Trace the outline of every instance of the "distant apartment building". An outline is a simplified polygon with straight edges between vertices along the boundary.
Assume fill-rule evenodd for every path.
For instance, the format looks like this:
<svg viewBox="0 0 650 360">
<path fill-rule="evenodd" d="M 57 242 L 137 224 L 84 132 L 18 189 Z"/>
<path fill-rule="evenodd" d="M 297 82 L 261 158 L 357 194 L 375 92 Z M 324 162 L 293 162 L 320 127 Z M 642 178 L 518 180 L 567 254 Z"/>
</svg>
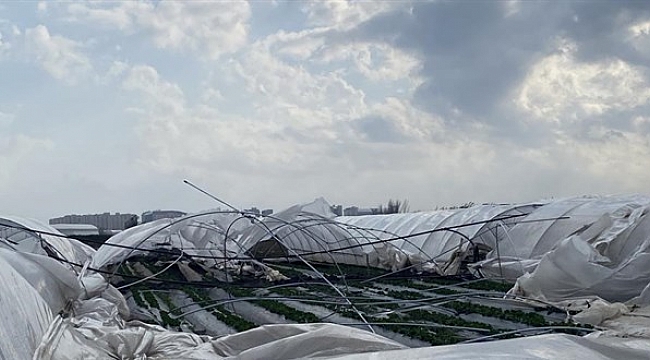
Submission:
<svg viewBox="0 0 650 360">
<path fill-rule="evenodd" d="M 102 214 L 70 215 L 66 215 L 62 217 L 54 218 L 49 220 L 49 225 L 64 224 L 86 224 L 93 225 L 100 230 L 123 230 L 137 224 L 138 215 L 132 214 L 123 214 L 119 213 L 111 214 L 107 212 Z"/>
<path fill-rule="evenodd" d="M 343 211 L 343 215 L 348 216 L 355 216 L 372 215 L 380 213 L 378 208 L 360 208 L 356 206 L 351 206 L 346 208 Z"/>
<path fill-rule="evenodd" d="M 168 218 L 178 218 L 187 215 L 185 212 L 174 210 L 155 210 L 149 211 L 143 213 L 141 218 L 143 223 L 145 223 L 161 219 Z"/>
<path fill-rule="evenodd" d="M 272 215 L 274 212 L 274 210 L 272 209 L 265 209 L 261 211 L 261 215 L 266 216 Z"/>
</svg>

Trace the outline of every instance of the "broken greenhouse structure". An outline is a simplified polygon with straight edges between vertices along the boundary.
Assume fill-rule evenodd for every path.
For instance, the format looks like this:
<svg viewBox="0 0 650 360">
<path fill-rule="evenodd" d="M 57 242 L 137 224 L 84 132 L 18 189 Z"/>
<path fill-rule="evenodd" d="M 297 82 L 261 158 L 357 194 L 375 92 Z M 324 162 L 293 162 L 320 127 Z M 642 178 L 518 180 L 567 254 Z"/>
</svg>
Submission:
<svg viewBox="0 0 650 360">
<path fill-rule="evenodd" d="M 336 217 L 322 198 L 266 217 L 237 211 L 211 211 L 143 224 L 115 235 L 96 250 L 33 220 L 10 217 L 0 218 L 0 253 L 4 319 L 8 321 L 0 344 L 1 358 L 228 358 L 290 358 L 307 357 L 392 358 L 396 356 L 453 358 L 491 355 L 520 358 L 522 347 L 529 358 L 554 358 L 553 354 L 574 354 L 576 358 L 647 358 L 650 350 L 647 316 L 650 299 L 650 264 L 647 257 L 650 238 L 650 197 L 639 195 L 577 197 L 512 205 L 479 205 L 466 208 L 419 213 Z"/>
</svg>

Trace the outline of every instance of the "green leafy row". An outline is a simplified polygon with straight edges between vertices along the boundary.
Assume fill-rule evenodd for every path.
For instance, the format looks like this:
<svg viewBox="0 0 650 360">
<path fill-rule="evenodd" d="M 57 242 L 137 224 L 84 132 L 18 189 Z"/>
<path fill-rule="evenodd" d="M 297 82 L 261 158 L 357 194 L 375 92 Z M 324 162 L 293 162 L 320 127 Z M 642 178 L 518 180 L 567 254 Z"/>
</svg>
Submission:
<svg viewBox="0 0 650 360">
<path fill-rule="evenodd" d="M 265 299 L 254 299 L 250 301 L 276 314 L 284 316 L 286 319 L 294 321 L 298 323 L 310 323 L 319 322 L 319 318 L 312 313 L 300 311 L 278 301 Z M 235 297 L 253 297 L 254 294 L 253 290 L 239 287 L 230 287 L 225 290 Z"/>
<path fill-rule="evenodd" d="M 228 311 L 222 306 L 216 306 L 205 311 L 210 312 L 220 321 L 239 332 L 251 329 L 257 326 L 257 325 L 236 315 L 235 315 Z M 189 287 L 184 287 L 183 291 L 197 303 L 207 303 L 213 301 L 205 290 Z"/>
<path fill-rule="evenodd" d="M 504 310 L 499 308 L 462 301 L 452 301 L 441 305 L 454 310 L 460 314 L 467 314 L 474 313 L 489 317 L 491 317 L 513 322 L 521 323 L 535 327 L 549 326 L 550 324 L 542 315 L 535 313 L 518 310 Z"/>
<path fill-rule="evenodd" d="M 413 325 L 398 325 L 389 323 L 422 322 L 430 322 L 445 325 L 484 328 L 493 332 L 491 326 L 482 323 L 466 321 L 457 317 L 421 310 L 414 310 L 414 311 L 399 315 L 394 313 L 384 317 L 377 317 L 366 314 L 364 316 L 368 322 L 380 324 L 383 327 L 394 332 L 427 342 L 433 345 L 443 345 L 456 343 L 464 339 L 456 334 L 453 330 L 440 328 L 436 329 Z M 342 316 L 355 319 L 360 316 L 350 308 L 343 305 L 329 304 L 318 304 L 333 311 Z M 275 288 L 274 292 L 287 296 L 302 296 L 306 293 L 297 289 L 285 288 Z M 357 309 L 365 309 L 366 311 L 377 308 L 372 306 L 363 307 L 357 306 Z"/>
</svg>

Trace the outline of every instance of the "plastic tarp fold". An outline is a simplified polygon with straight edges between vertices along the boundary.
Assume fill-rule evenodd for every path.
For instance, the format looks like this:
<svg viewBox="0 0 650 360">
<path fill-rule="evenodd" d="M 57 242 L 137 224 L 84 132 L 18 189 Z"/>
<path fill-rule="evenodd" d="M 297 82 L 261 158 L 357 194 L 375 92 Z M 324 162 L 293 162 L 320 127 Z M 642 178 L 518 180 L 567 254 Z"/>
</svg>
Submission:
<svg viewBox="0 0 650 360">
<path fill-rule="evenodd" d="M 272 216 L 256 221 L 242 231 L 239 240 L 239 245 L 242 251 L 249 251 L 255 257 L 298 260 L 299 256 L 312 261 L 331 263 L 342 263 L 354 265 L 384 267 L 383 261 L 390 258 L 392 254 L 384 254 L 385 246 L 369 244 L 362 231 L 344 228 L 332 219 L 336 216 L 330 210 L 329 205 L 324 199 L 320 198 L 310 203 L 301 205 L 295 205 Z M 375 250 L 383 253 L 379 256 L 369 257 Z"/>
<path fill-rule="evenodd" d="M 363 360 L 414 359 L 458 360 L 471 359 L 491 359 L 498 360 L 502 359 L 533 360 L 579 359 L 584 360 L 616 360 L 620 359 L 633 360 L 648 359 L 649 354 L 647 350 L 635 348 L 635 344 L 627 344 L 625 340 L 619 339 L 613 339 L 601 340 L 561 334 L 551 334 L 473 344 L 462 344 L 401 350 L 386 351 L 379 353 L 372 353 L 350 354 L 327 358 L 330 359 Z"/>
<path fill-rule="evenodd" d="M 378 352 L 397 349 L 405 349 L 404 345 L 366 331 L 334 324 L 289 324 L 267 325 L 224 337 L 214 338 L 187 333 L 179 333 L 168 331 L 160 327 L 134 321 L 122 324 L 112 324 L 108 326 L 98 322 L 83 321 L 83 318 L 65 319 L 58 317 L 50 327 L 47 335 L 33 358 L 42 360 L 66 358 L 70 360 L 94 358 L 151 359 L 292 359 L 321 357 L 364 352 Z"/>
<path fill-rule="evenodd" d="M 250 255 L 257 259 L 298 261 L 299 257 L 309 261 L 367 266 L 395 270 L 411 265 L 417 270 L 433 271 L 445 276 L 458 274 L 462 261 L 468 260 L 473 246 L 491 249 L 485 260 L 468 265 L 479 274 L 488 277 L 504 277 L 514 282 L 519 278 L 514 294 L 555 301 L 591 294 L 612 301 L 624 301 L 639 295 L 650 282 L 650 270 L 647 265 L 650 242 L 650 220 L 646 214 L 650 205 L 650 196 L 633 194 L 609 196 L 585 196 L 516 205 L 480 205 L 464 209 L 444 210 L 425 213 L 335 217 L 325 199 L 317 199 L 310 204 L 297 205 L 272 216 L 259 218 L 250 215 L 230 214 L 230 218 L 197 214 L 181 219 L 149 223 L 130 229 L 111 238 L 108 243 L 152 249 L 159 248 L 177 248 L 189 255 L 239 258 Z M 100 268 L 142 252 L 106 246 L 102 246 L 93 258 L 92 268 Z"/>
<path fill-rule="evenodd" d="M 123 296 L 95 272 L 77 274 L 70 266 L 38 253 L 28 253 L 0 248 L 0 315 L 4 325 L 0 329 L 0 359 L 76 359 L 99 358 L 156 359 L 182 358 L 187 359 L 260 359 L 327 358 L 372 359 L 419 358 L 454 359 L 480 358 L 543 359 L 648 359 L 650 354 L 649 327 L 650 307 L 637 308 L 620 304 L 610 304 L 592 299 L 598 296 L 624 300 L 632 297 L 630 304 L 645 305 L 650 297 L 649 283 L 650 209 L 642 200 L 602 207 L 607 210 L 595 216 L 590 209 L 589 221 L 554 244 L 539 260 L 539 264 L 534 271 L 519 281 L 513 291 L 536 297 L 560 301 L 584 297 L 590 298 L 576 318 L 603 326 L 606 330 L 599 334 L 582 337 L 555 334 L 483 343 L 409 349 L 393 341 L 363 330 L 333 324 L 269 325 L 228 336 L 216 338 L 169 331 L 161 327 L 128 320 Z M 183 238 L 194 246 L 213 244 L 211 236 L 201 235 L 205 228 Z M 500 210 L 483 213 L 477 209 L 457 217 L 465 221 L 498 216 Z M 417 228 L 416 221 L 403 216 L 397 228 Z M 482 230 L 471 228 L 475 240 Z M 115 257 L 122 258 L 128 253 L 116 252 Z M 159 225 L 144 229 L 145 234 Z"/>
<path fill-rule="evenodd" d="M 483 274 L 490 277 L 498 277 L 502 274 L 512 281 L 528 272 L 532 272 L 541 259 L 555 249 L 566 239 L 574 235 L 580 235 L 603 251 L 609 247 L 607 244 L 613 240 L 614 234 L 636 226 L 635 222 L 639 220 L 638 214 L 650 204 L 650 197 L 636 194 L 631 195 L 599 196 L 588 196 L 559 199 L 537 209 L 520 222 L 512 227 L 500 240 L 498 250 L 496 246 L 484 262 L 476 264 Z M 632 245 L 644 234 L 638 233 L 619 240 L 605 256 L 615 255 L 610 251 L 621 248 L 629 249 L 629 245 L 625 245 L 629 240 Z M 619 254 L 609 259 L 616 263 L 623 261 L 620 257 L 624 255 Z"/>
<path fill-rule="evenodd" d="M 0 330 L 0 359 L 27 359 L 31 357 L 56 314 L 63 309 L 69 299 L 75 299 L 81 292 L 75 277 L 70 269 L 54 260 L 44 256 L 26 253 L 20 253 L 0 248 L 0 316 L 2 323 Z"/>
<path fill-rule="evenodd" d="M 48 225 L 46 225 L 36 220 L 13 216 L 4 216 L 0 218 L 0 237 L 10 241 L 11 245 L 5 246 L 19 251 L 45 255 L 49 252 L 68 261 L 83 265 L 95 252 L 93 248 L 74 239 L 68 238 L 56 229 Z"/>
<path fill-rule="evenodd" d="M 215 211 L 189 215 L 181 218 L 171 219 L 162 219 L 139 225 L 121 232 L 113 236 L 102 245 L 93 257 L 91 267 L 98 269 L 104 268 L 108 265 L 119 263 L 128 258 L 139 255 L 148 255 L 153 254 L 148 250 L 168 250 L 177 249 L 189 256 L 196 256 L 213 266 L 216 262 L 209 257 L 223 258 L 223 245 L 226 229 L 238 218 L 236 214 L 226 213 L 219 211 Z M 231 256 L 235 256 L 237 247 L 234 242 L 228 252 Z M 232 232 L 233 236 L 241 226 L 235 223 Z M 112 243 L 119 246 L 111 246 Z"/>
<path fill-rule="evenodd" d="M 408 261 L 412 265 L 421 265 L 415 268 L 432 270 L 442 275 L 456 275 L 462 262 L 468 254 L 469 249 L 476 244 L 482 244 L 492 249 L 495 242 L 495 233 L 510 226 L 515 216 L 522 216 L 530 213 L 541 204 L 521 204 L 519 205 L 482 205 L 466 208 L 420 213 L 337 217 L 336 221 L 346 225 L 358 227 L 374 235 L 381 240 L 391 240 L 390 245 L 396 248 Z M 393 267 L 397 269 L 404 267 L 406 261 Z"/>
<path fill-rule="evenodd" d="M 510 293 L 552 301 L 558 301 L 593 296 L 597 296 L 609 301 L 627 301 L 640 295 L 650 282 L 650 205 L 620 206 L 615 212 L 603 214 L 580 232 L 560 241 L 553 249 L 542 256 L 534 270 L 521 276 Z"/>
</svg>

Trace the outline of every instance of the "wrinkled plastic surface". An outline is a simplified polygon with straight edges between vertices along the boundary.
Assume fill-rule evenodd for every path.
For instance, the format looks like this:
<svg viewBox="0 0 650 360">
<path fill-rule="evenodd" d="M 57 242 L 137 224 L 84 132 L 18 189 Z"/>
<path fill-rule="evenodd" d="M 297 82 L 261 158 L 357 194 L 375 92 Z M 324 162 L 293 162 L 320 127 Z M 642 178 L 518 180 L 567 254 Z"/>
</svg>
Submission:
<svg viewBox="0 0 650 360">
<path fill-rule="evenodd" d="M 462 261 L 471 260 L 470 251 L 475 244 L 491 250 L 484 261 L 469 265 L 478 274 L 488 277 L 503 277 L 517 283 L 511 294 L 551 301 L 558 301 L 592 295 L 611 301 L 626 301 L 641 294 L 650 281 L 650 219 L 647 215 L 650 197 L 641 195 L 575 197 L 545 202 L 517 205 L 480 205 L 465 209 L 445 210 L 426 213 L 335 217 L 326 201 L 320 198 L 309 204 L 294 206 L 273 216 L 260 219 L 251 217 L 194 215 L 182 220 L 163 220 L 142 225 L 123 232 L 110 239 L 109 243 L 151 249 L 178 249 L 189 255 L 240 258 L 250 255 L 256 258 L 296 261 L 298 257 L 310 261 L 368 266 L 395 270 L 411 265 L 417 270 L 433 271 L 443 275 L 454 275 L 458 273 Z M 94 257 L 92 267 L 99 268 L 145 252 L 102 246 Z M 516 218 L 508 218 L 514 215 L 524 215 Z"/>
<path fill-rule="evenodd" d="M 68 299 L 75 299 L 80 292 L 74 275 L 69 268 L 45 256 L 17 252 L 0 248 L 0 318 L 2 322 L 0 329 L 0 359 L 27 359 L 31 357 L 53 319 L 55 314 L 62 310 Z"/>
<path fill-rule="evenodd" d="M 101 246 L 93 257 L 91 267 L 99 269 L 106 267 L 107 265 L 119 263 L 128 258 L 139 255 L 156 255 L 147 250 L 166 250 L 177 249 L 190 256 L 198 256 L 206 262 L 216 263 L 209 258 L 223 258 L 223 243 L 228 226 L 237 218 L 236 214 L 213 212 L 209 213 L 188 215 L 180 219 L 162 219 L 136 226 L 114 235 Z M 233 243 L 225 248 L 229 256 L 234 256 L 241 250 Z M 233 235 L 246 223 L 238 221 L 230 229 Z M 119 246 L 109 246 L 114 243 Z"/>
<path fill-rule="evenodd" d="M 269 325 L 232 335 L 218 338 L 169 331 L 161 327 L 125 320 L 128 315 L 123 296 L 96 273 L 82 273 L 79 280 L 74 268 L 42 254 L 0 249 L 0 359 L 86 359 L 90 358 L 159 359 L 181 358 L 186 359 L 261 359 L 328 358 L 371 359 L 420 358 L 452 359 L 485 358 L 503 359 L 647 359 L 650 354 L 650 307 L 644 305 L 650 297 L 646 279 L 650 221 L 648 207 L 634 204 L 617 207 L 615 211 L 605 213 L 558 243 L 542 257 L 538 267 L 524 280 L 519 281 L 515 290 L 550 299 L 563 299 L 565 305 L 584 310 L 574 317 L 581 321 L 601 326 L 605 331 L 584 337 L 565 335 L 545 335 L 483 343 L 409 349 L 393 341 L 363 330 L 333 324 Z M 623 298 L 636 294 L 628 305 L 617 303 L 612 304 L 595 298 L 598 292 L 605 294 L 621 292 Z M 475 211 L 459 217 L 468 221 L 475 218 L 480 211 Z M 583 300 L 565 300 L 583 296 Z"/>
<path fill-rule="evenodd" d="M 650 341 L 646 338 L 617 338 L 600 334 L 586 338 L 569 335 L 544 335 L 508 340 L 500 340 L 484 343 L 417 348 L 409 348 L 390 340 L 363 330 L 332 324 L 291 324 L 267 325 L 225 337 L 213 338 L 187 333 L 178 333 L 167 331 L 160 327 L 137 322 L 122 322 L 112 309 L 111 302 L 96 302 L 78 312 L 75 318 L 64 319 L 59 316 L 54 320 L 33 359 L 53 359 L 118 358 L 141 359 L 287 359 L 310 358 L 353 359 L 416 359 L 420 358 L 453 359 L 647 359 L 650 352 Z"/>
<path fill-rule="evenodd" d="M 55 228 L 32 219 L 13 216 L 2 216 L 0 219 L 0 237 L 9 240 L 9 244 L 5 246 L 23 252 L 28 252 L 36 254 L 47 255 L 48 251 L 53 255 L 74 263 L 83 265 L 95 252 L 93 248 L 74 239 L 69 239 Z"/>
<path fill-rule="evenodd" d="M 298 256 L 310 261 L 337 263 L 393 269 L 400 269 L 410 264 L 446 275 L 455 275 L 471 244 L 479 243 L 491 248 L 497 240 L 499 229 L 506 229 L 512 225 L 513 219 L 493 221 L 515 215 L 529 214 L 542 204 L 504 205 L 483 205 L 465 209 L 445 210 L 427 213 L 380 215 L 352 217 L 335 217 L 326 201 L 322 198 L 303 205 L 296 205 L 274 215 L 260 219 L 252 217 L 231 217 L 229 224 L 224 221 L 211 225 L 205 217 L 193 215 L 181 220 L 163 220 L 134 227 L 112 237 L 94 256 L 92 266 L 98 268 L 122 261 L 129 257 L 142 254 L 151 249 L 178 249 L 188 254 L 212 255 L 218 257 L 242 258 L 250 254 L 256 258 L 297 260 Z M 108 245 L 115 244 L 140 249 L 134 251 Z M 449 227 L 457 229 L 432 232 L 428 231 Z M 421 235 L 411 236 L 422 231 Z M 480 222 L 470 226 L 465 225 Z"/>
<path fill-rule="evenodd" d="M 413 349 L 389 351 L 378 353 L 351 354 L 328 358 L 332 359 L 366 360 L 401 359 L 433 359 L 440 360 L 487 359 L 547 360 L 566 359 L 582 359 L 586 360 L 647 359 L 650 354 L 646 351 L 635 348 L 618 339 L 606 342 L 569 335 L 552 334 L 483 343 L 419 348 Z"/>
<path fill-rule="evenodd" d="M 549 301 L 558 301 L 593 296 L 597 296 L 609 301 L 626 301 L 639 296 L 650 282 L 650 206 L 647 198 L 643 197 L 631 198 L 611 198 L 611 202 L 601 200 L 588 207 L 584 205 L 581 207 L 590 209 L 601 208 L 600 216 L 591 215 L 583 218 L 590 221 L 564 239 L 556 240 L 551 249 L 536 258 L 532 258 L 534 267 L 529 264 L 528 271 L 520 277 L 511 293 L 515 295 L 537 298 Z M 646 306 L 649 299 L 642 299 L 638 301 Z"/>
<path fill-rule="evenodd" d="M 495 235 L 501 228 L 507 229 L 514 220 L 513 215 L 526 215 L 542 204 L 524 204 L 522 205 L 483 205 L 471 207 L 466 209 L 446 210 L 424 213 L 359 216 L 347 216 L 335 218 L 339 222 L 368 230 L 382 240 L 400 237 L 406 237 L 389 243 L 395 246 L 406 256 L 411 264 L 424 264 L 433 266 L 433 270 L 443 275 L 455 275 L 458 271 L 461 262 L 472 244 L 482 244 L 492 249 L 496 241 Z M 405 264 L 398 264 L 397 269 Z M 424 234 L 412 236 L 423 232 Z"/>
<path fill-rule="evenodd" d="M 51 359 L 123 358 L 134 359 L 221 359 L 226 358 L 249 359 L 292 359 L 318 357 L 374 351 L 374 352 L 406 348 L 402 345 L 369 332 L 334 324 L 322 324 L 266 325 L 244 332 L 219 338 L 213 338 L 187 333 L 179 333 L 168 331 L 160 327 L 137 322 L 104 324 L 76 319 L 63 319 L 59 317 L 53 323 L 47 335 L 33 358 L 42 360 Z"/>
</svg>

